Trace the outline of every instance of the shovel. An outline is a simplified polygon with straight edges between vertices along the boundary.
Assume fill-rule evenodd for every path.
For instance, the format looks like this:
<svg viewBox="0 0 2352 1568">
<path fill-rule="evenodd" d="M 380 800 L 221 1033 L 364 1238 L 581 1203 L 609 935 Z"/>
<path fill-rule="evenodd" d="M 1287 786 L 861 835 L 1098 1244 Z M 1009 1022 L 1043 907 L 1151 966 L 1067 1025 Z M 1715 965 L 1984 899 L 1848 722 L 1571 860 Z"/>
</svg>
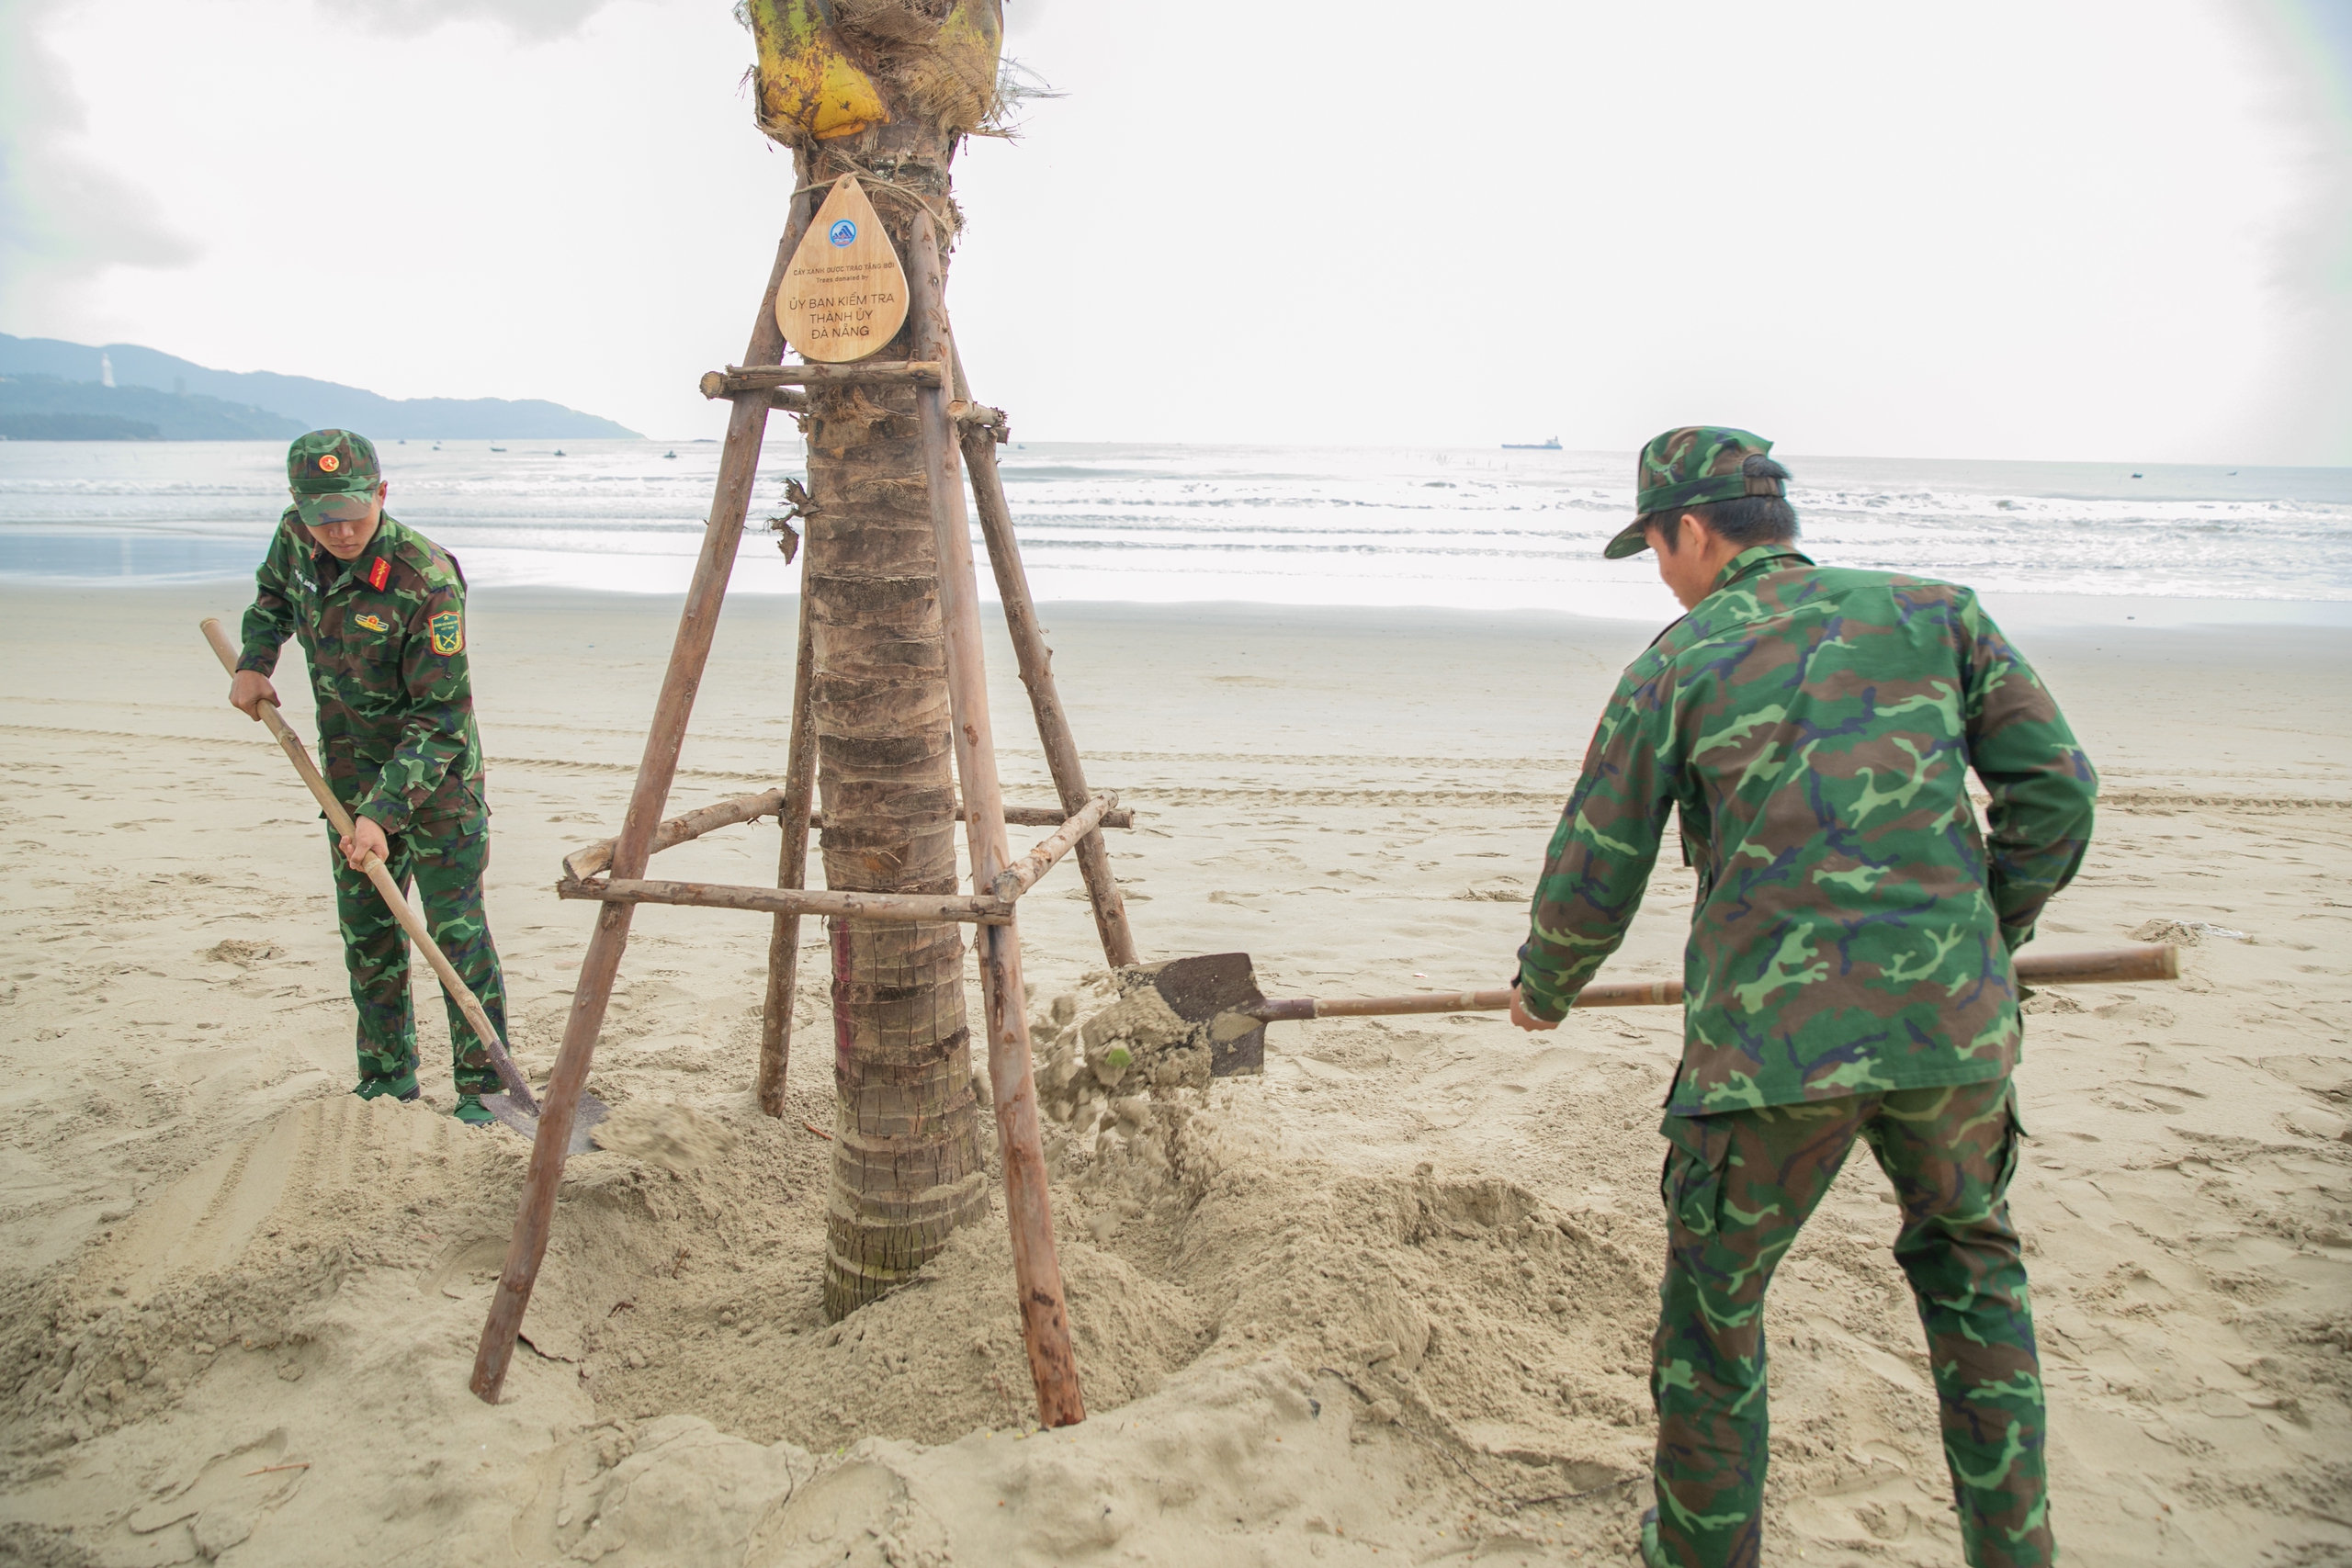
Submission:
<svg viewBox="0 0 2352 1568">
<path fill-rule="evenodd" d="M 1121 971 L 1122 976 L 1150 984 L 1179 1018 L 1189 1023 L 1209 1025 L 1212 1077 L 1263 1072 L 1264 1024 L 1275 1021 L 1508 1010 L 1515 992 L 1510 988 L 1449 993 L 1433 992 L 1374 998 L 1265 998 L 1257 984 L 1250 954 L 1232 953 L 1178 959 Z M 2177 979 L 2179 952 L 2174 944 L 2149 944 L 2090 952 L 2024 954 L 2013 962 L 2018 983 L 2036 986 Z M 1574 999 L 1573 1008 L 1679 1005 L 1684 998 L 1680 980 L 1591 983 Z"/>
<path fill-rule="evenodd" d="M 528 1137 L 536 1137 L 539 1107 L 537 1099 L 476 996 L 458 975 L 391 877 L 381 858 L 370 854 L 362 867 L 408 936 L 424 953 L 435 975 L 484 1045 L 505 1092 L 481 1095 L 481 1102 L 501 1122 Z M 354 830 L 353 819 L 330 789 L 299 738 L 284 721 L 275 705 L 265 701 L 258 709 L 263 723 L 277 740 L 339 835 L 348 837 Z M 568 1153 L 578 1153 L 594 1146 L 590 1132 L 609 1109 L 593 1096 L 582 1093 Z M 233 677 L 240 656 L 217 618 L 206 617 L 200 628 L 223 666 Z"/>
</svg>

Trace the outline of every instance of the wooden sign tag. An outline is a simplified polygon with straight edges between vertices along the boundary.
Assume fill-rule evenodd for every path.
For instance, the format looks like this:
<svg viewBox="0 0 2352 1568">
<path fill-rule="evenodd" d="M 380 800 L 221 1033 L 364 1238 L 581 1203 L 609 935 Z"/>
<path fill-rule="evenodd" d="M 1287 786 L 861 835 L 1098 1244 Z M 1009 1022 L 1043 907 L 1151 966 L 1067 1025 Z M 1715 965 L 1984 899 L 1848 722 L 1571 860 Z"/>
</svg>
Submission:
<svg viewBox="0 0 2352 1568">
<path fill-rule="evenodd" d="M 845 363 L 869 356 L 893 340 L 908 313 L 908 285 L 898 256 L 876 213 L 853 175 L 842 175 L 827 196 L 792 258 L 775 299 L 776 321 L 789 346 L 810 363 Z"/>
</svg>

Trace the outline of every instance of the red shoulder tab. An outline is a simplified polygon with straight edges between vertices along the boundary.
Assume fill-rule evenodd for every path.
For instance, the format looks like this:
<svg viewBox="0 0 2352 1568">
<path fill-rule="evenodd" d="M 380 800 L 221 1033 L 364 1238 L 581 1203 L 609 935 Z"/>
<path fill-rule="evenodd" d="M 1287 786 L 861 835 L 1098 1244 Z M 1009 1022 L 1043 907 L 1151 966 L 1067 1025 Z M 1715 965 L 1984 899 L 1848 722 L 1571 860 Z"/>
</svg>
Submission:
<svg viewBox="0 0 2352 1568">
<path fill-rule="evenodd" d="M 372 560 L 368 571 L 367 580 L 372 589 L 382 591 L 388 582 L 390 570 L 388 560 L 379 556 Z"/>
</svg>

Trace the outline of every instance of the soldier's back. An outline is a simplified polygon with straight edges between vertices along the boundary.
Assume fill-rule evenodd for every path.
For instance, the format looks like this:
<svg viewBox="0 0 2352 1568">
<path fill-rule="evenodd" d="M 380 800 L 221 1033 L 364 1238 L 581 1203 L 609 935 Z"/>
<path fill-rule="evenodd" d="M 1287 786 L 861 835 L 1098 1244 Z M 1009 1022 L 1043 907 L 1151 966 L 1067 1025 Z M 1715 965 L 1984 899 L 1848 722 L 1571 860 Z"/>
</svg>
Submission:
<svg viewBox="0 0 2352 1568">
<path fill-rule="evenodd" d="M 2015 1045 L 2015 998 L 1986 885 L 1984 841 L 1967 790 L 1973 642 L 1984 626 L 1970 590 L 1880 570 L 1817 568 L 1791 551 L 1712 594 L 1651 649 L 1646 696 L 1661 707 L 1686 854 L 1701 878 L 1686 973 L 1693 1048 L 1677 1100 L 1692 1093 L 1710 1109 L 1989 1077 L 2007 1070 Z"/>
</svg>

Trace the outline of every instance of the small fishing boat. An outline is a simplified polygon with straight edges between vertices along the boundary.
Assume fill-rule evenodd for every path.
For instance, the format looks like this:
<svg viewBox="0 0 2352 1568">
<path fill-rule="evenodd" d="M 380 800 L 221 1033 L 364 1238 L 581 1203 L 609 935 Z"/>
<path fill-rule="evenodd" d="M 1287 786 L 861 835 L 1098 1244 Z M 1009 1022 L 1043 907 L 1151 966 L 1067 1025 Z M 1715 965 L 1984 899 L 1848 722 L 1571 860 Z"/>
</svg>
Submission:
<svg viewBox="0 0 2352 1568">
<path fill-rule="evenodd" d="M 504 453 L 508 449 L 492 446 L 488 449 L 493 453 Z"/>
<path fill-rule="evenodd" d="M 674 449 L 664 452 L 663 456 L 664 459 L 675 459 L 677 456 Z"/>
</svg>

